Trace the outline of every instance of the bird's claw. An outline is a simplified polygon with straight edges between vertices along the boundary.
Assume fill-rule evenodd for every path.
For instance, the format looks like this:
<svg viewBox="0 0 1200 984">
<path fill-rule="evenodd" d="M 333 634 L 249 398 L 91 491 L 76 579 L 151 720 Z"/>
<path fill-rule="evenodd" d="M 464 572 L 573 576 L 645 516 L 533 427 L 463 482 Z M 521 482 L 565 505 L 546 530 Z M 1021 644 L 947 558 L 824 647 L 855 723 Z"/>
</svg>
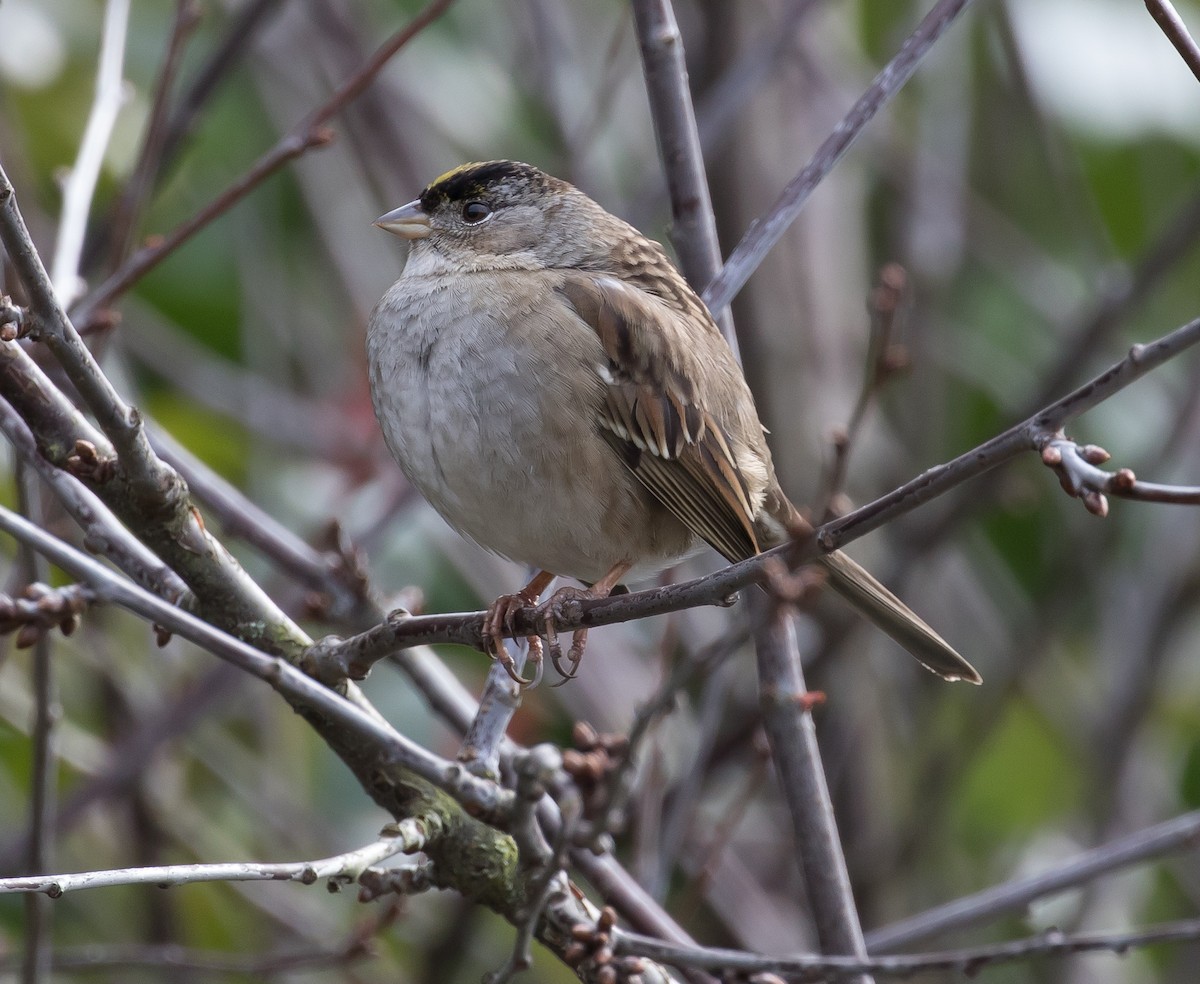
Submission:
<svg viewBox="0 0 1200 984">
<path fill-rule="evenodd" d="M 557 623 L 566 617 L 565 607 L 568 603 L 598 597 L 591 589 L 584 589 L 571 586 L 563 586 L 538 608 L 543 635 L 548 645 L 551 663 L 562 678 L 552 686 L 559 687 L 576 676 L 585 650 L 588 630 L 584 628 L 576 628 L 572 635 L 572 641 L 564 663 L 561 644 L 558 639 Z"/>
<path fill-rule="evenodd" d="M 513 594 L 502 595 L 493 602 L 485 615 L 483 631 L 484 650 L 493 660 L 498 662 L 512 681 L 523 688 L 536 686 L 542 677 L 542 641 L 537 635 L 528 637 L 528 658 L 535 665 L 532 678 L 526 678 L 518 671 L 515 663 L 505 644 L 506 637 L 515 637 L 516 616 L 521 610 L 537 601 L 537 596 L 523 590 Z"/>
</svg>

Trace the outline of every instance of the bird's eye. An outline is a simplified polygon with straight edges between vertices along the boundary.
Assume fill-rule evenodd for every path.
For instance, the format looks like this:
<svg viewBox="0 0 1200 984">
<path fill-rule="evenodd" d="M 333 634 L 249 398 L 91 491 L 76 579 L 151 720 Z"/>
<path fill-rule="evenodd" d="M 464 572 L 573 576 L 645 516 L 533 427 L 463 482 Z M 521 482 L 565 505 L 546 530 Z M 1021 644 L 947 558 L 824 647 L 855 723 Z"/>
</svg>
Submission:
<svg viewBox="0 0 1200 984">
<path fill-rule="evenodd" d="M 491 208 L 483 202 L 479 201 L 470 201 L 465 203 L 462 209 L 462 216 L 465 221 L 470 224 L 476 224 L 482 221 L 492 214 Z"/>
</svg>

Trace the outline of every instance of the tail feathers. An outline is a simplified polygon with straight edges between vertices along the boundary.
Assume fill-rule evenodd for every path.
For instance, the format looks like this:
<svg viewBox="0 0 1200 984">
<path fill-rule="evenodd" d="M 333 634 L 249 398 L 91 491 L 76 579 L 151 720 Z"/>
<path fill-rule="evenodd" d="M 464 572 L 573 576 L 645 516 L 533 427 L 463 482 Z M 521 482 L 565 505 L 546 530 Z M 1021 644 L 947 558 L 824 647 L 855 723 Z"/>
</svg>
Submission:
<svg viewBox="0 0 1200 984">
<path fill-rule="evenodd" d="M 829 574 L 829 586 L 931 671 L 947 681 L 964 681 L 976 684 L 982 683 L 982 677 L 959 653 L 897 597 L 864 568 L 842 552 L 836 551 L 820 557 L 820 562 Z"/>
</svg>

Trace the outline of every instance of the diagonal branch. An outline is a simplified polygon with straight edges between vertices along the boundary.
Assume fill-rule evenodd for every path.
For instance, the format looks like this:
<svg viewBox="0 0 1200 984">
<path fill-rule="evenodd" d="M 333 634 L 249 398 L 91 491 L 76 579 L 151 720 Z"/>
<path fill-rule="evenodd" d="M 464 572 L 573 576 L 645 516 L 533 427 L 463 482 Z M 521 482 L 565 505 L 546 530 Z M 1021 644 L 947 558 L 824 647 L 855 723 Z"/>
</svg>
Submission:
<svg viewBox="0 0 1200 984">
<path fill-rule="evenodd" d="M 1145 0 L 1146 8 L 1180 55 L 1194 75 L 1200 81 L 1200 48 L 1192 37 L 1185 24 L 1170 0 Z"/>
<path fill-rule="evenodd" d="M 383 44 L 360 70 L 343 83 L 328 100 L 307 116 L 215 199 L 169 233 L 137 251 L 85 299 L 74 316 L 85 327 L 99 311 L 116 299 L 172 252 L 211 222 L 226 212 L 266 179 L 309 150 L 327 144 L 334 136 L 325 124 L 369 85 L 392 57 L 445 11 L 454 0 L 434 0 Z"/>
<path fill-rule="evenodd" d="M 1023 910 L 1034 901 L 1085 884 L 1111 872 L 1173 853 L 1193 849 L 1200 841 L 1200 811 L 1194 811 L 1085 851 L 1045 871 L 1010 881 L 952 901 L 867 934 L 867 943 L 872 953 L 885 952 L 952 930 L 999 918 L 1010 913 Z"/>
<path fill-rule="evenodd" d="M 727 306 L 798 215 L 810 195 L 855 141 L 873 117 L 909 79 L 922 59 L 971 0 L 938 0 L 891 61 L 886 65 L 801 172 L 789 183 L 768 212 L 753 222 L 717 277 L 704 289 L 703 298 L 710 309 L 717 313 Z"/>
</svg>

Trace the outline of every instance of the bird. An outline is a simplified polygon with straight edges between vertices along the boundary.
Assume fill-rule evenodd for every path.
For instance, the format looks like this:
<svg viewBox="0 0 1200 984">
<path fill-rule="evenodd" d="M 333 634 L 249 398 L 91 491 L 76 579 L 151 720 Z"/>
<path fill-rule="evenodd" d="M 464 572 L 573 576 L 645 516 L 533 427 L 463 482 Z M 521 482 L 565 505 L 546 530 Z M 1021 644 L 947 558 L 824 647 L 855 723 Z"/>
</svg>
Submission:
<svg viewBox="0 0 1200 984">
<path fill-rule="evenodd" d="M 517 610 L 537 602 L 556 576 L 575 578 L 587 587 L 561 587 L 550 600 L 604 597 L 624 581 L 650 576 L 708 544 L 732 564 L 813 529 L 781 489 L 751 391 L 732 351 L 707 308 L 659 244 L 570 184 L 528 163 L 501 160 L 464 164 L 436 178 L 412 201 L 380 216 L 374 224 L 409 243 L 407 263 L 368 317 L 367 348 L 371 399 L 387 445 L 405 476 L 452 527 L 481 546 L 538 571 L 523 589 L 495 600 L 485 618 L 486 645 L 500 659 Z M 947 680 L 982 682 L 972 665 L 869 572 L 839 550 L 817 557 L 830 586 L 934 673 Z M 582 656 L 586 630 L 580 629 L 571 646 L 569 677 Z M 559 652 L 551 618 L 547 619 L 552 652 Z"/>
</svg>

